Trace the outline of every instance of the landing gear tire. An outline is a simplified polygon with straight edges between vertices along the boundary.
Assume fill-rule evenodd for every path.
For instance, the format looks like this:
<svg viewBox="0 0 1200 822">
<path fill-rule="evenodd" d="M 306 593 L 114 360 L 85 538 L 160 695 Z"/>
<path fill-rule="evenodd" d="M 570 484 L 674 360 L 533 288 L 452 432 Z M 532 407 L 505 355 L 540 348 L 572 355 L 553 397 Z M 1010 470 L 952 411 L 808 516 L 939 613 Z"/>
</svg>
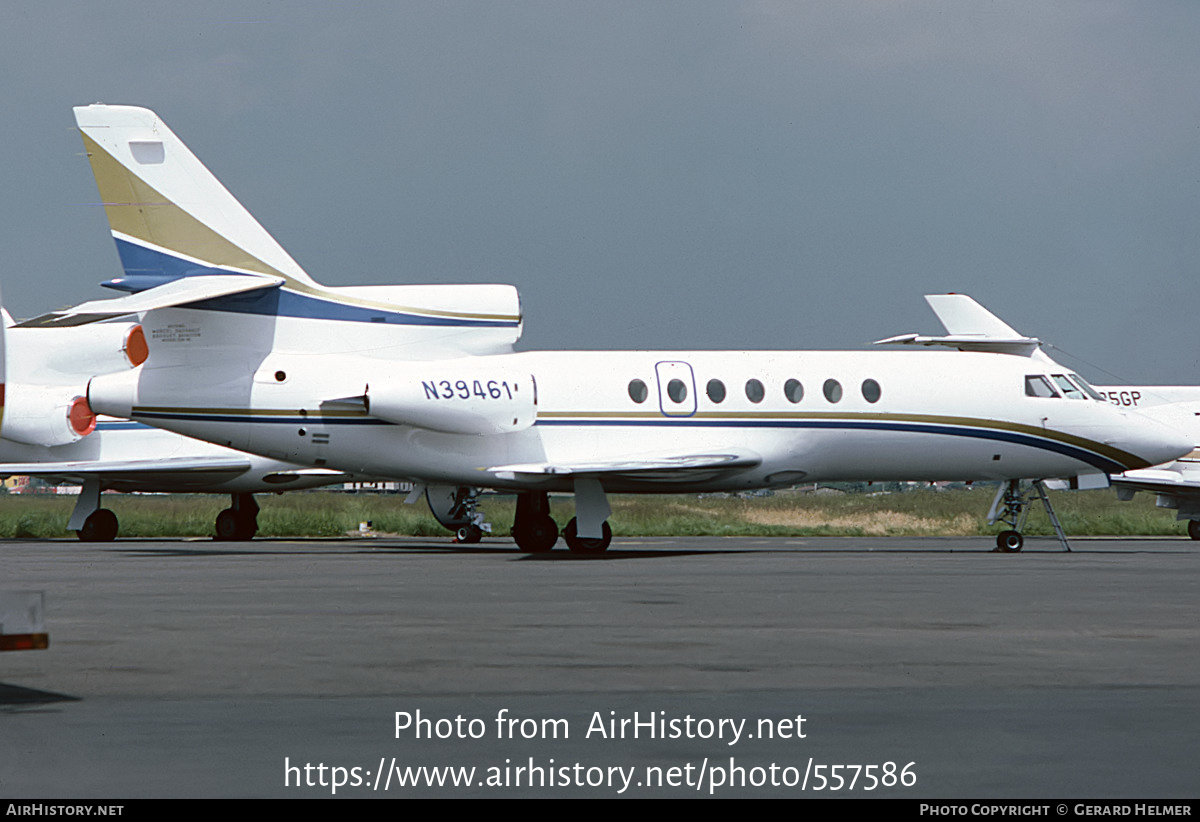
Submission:
<svg viewBox="0 0 1200 822">
<path fill-rule="evenodd" d="M 1023 537 L 1018 531 L 1012 530 L 1006 530 L 998 534 L 996 540 L 996 544 L 998 552 L 1011 553 L 1015 553 L 1021 551 L 1023 544 Z"/>
<path fill-rule="evenodd" d="M 603 524 L 601 538 L 585 538 L 577 536 L 577 518 L 572 518 L 562 533 L 570 551 L 582 554 L 601 554 L 609 547 L 612 537 L 611 527 L 606 520 Z"/>
<path fill-rule="evenodd" d="M 231 508 L 223 510 L 217 517 L 215 525 L 216 533 L 216 539 L 220 541 L 244 541 L 251 540 L 257 532 L 257 526 L 256 517 L 240 515 Z"/>
<path fill-rule="evenodd" d="M 1194 520 L 1188 520 L 1187 530 L 1188 536 L 1193 540 L 1200 540 L 1200 521 Z"/>
<path fill-rule="evenodd" d="M 472 523 L 465 526 L 459 527 L 456 531 L 456 542 L 463 544 L 475 544 L 480 542 L 483 534 L 482 529 Z"/>
<path fill-rule="evenodd" d="M 82 528 L 76 532 L 79 540 L 86 542 L 104 542 L 113 541 L 117 536 L 119 525 L 117 517 L 111 510 L 100 508 L 90 514 L 86 519 Z"/>
<path fill-rule="evenodd" d="M 530 553 L 542 553 L 551 551 L 556 543 L 559 535 L 557 525 L 550 516 L 541 516 L 531 518 L 521 526 L 515 527 L 513 533 L 514 539 L 521 550 Z"/>
</svg>

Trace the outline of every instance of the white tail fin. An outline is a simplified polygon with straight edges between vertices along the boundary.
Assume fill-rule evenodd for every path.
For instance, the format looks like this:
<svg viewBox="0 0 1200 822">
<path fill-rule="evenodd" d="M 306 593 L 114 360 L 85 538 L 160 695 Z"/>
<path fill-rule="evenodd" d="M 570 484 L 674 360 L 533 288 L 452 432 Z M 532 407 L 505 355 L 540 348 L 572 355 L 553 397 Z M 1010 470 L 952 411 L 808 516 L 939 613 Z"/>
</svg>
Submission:
<svg viewBox="0 0 1200 822">
<path fill-rule="evenodd" d="M 235 273 L 264 275 L 315 286 L 307 274 L 192 153 L 153 111 L 137 107 L 96 104 L 73 109 L 126 275 L 105 285 L 136 292 L 188 276 Z"/>
</svg>

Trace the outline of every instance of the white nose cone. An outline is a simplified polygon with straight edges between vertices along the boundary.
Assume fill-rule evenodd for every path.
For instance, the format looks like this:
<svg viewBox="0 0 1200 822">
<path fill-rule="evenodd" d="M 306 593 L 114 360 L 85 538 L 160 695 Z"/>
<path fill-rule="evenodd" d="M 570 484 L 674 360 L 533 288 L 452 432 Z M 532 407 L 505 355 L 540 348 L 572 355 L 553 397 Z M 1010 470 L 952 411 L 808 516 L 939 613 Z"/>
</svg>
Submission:
<svg viewBox="0 0 1200 822">
<path fill-rule="evenodd" d="M 1196 446 L 1195 437 L 1141 413 L 1135 412 L 1126 412 L 1127 424 L 1119 434 L 1114 443 L 1117 447 L 1145 461 L 1147 467 L 1171 462 L 1190 453 Z"/>
</svg>

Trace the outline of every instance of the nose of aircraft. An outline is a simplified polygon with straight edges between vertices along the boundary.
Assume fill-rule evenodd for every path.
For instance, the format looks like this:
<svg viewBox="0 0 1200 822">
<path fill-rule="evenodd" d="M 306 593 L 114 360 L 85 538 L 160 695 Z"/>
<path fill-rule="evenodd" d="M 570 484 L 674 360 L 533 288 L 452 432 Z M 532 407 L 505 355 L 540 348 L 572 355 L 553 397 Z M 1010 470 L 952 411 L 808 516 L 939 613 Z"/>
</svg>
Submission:
<svg viewBox="0 0 1200 822">
<path fill-rule="evenodd" d="M 1113 444 L 1122 450 L 1146 462 L 1146 467 L 1170 462 L 1191 452 L 1196 446 L 1195 437 L 1179 429 L 1137 412 L 1127 411 L 1122 414 L 1125 418 L 1125 422 L 1114 439 Z"/>
</svg>

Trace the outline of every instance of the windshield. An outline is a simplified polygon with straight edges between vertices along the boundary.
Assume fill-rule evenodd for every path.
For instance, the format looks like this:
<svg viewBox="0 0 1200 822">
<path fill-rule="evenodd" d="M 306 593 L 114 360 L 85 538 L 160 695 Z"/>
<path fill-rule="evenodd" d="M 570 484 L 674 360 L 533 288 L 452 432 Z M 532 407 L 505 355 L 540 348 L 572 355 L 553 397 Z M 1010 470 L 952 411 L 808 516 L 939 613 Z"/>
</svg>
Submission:
<svg viewBox="0 0 1200 822">
<path fill-rule="evenodd" d="M 1054 389 L 1049 381 L 1045 376 L 1039 375 L 1027 375 L 1025 378 L 1025 394 L 1030 397 L 1051 398 L 1060 398 L 1060 394 Z"/>
<path fill-rule="evenodd" d="M 1091 399 L 1103 402 L 1107 400 L 1097 392 L 1092 386 L 1075 373 L 1068 375 L 1076 384 L 1080 386 Z"/>
</svg>

